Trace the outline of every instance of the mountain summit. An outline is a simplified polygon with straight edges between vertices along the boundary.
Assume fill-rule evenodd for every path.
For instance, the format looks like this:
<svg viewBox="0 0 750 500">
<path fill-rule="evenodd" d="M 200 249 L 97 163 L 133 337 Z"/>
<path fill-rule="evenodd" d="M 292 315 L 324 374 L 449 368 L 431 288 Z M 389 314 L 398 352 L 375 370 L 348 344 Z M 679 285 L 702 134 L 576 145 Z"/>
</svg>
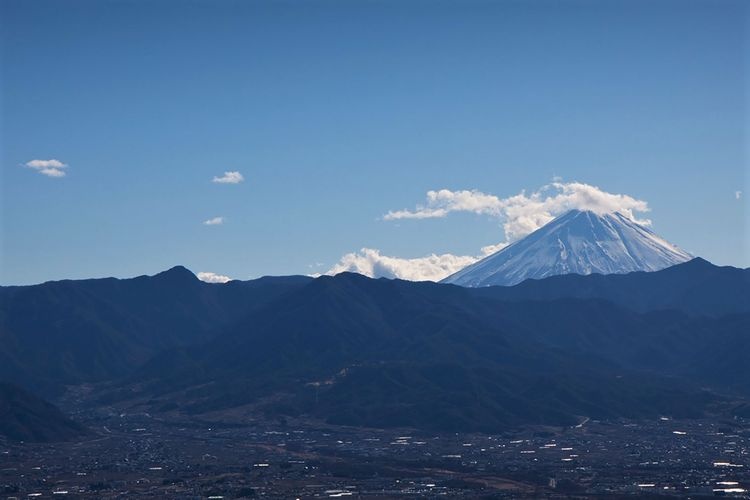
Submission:
<svg viewBox="0 0 750 500">
<path fill-rule="evenodd" d="M 446 278 L 441 282 L 470 287 L 477 287 L 497 285 L 504 286 L 514 285 L 530 278 L 539 279 L 562 274 L 618 274 L 636 271 L 655 271 L 693 259 L 691 255 L 661 238 L 648 228 L 619 213 L 598 214 L 591 211 L 571 210 L 520 240 Z"/>
</svg>

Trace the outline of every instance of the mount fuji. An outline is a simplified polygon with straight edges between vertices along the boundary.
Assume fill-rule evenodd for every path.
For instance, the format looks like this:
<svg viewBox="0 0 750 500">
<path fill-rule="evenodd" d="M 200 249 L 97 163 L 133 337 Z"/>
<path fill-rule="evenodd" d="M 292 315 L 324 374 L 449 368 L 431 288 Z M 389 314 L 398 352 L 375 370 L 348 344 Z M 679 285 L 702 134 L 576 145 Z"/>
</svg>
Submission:
<svg viewBox="0 0 750 500">
<path fill-rule="evenodd" d="M 511 286 L 528 279 L 539 279 L 562 274 L 619 274 L 637 271 L 656 271 L 690 260 L 693 256 L 668 242 L 646 227 L 619 213 L 598 214 L 592 211 L 571 210 L 522 239 L 442 280 L 442 282 L 468 287 L 499 286 Z"/>
</svg>

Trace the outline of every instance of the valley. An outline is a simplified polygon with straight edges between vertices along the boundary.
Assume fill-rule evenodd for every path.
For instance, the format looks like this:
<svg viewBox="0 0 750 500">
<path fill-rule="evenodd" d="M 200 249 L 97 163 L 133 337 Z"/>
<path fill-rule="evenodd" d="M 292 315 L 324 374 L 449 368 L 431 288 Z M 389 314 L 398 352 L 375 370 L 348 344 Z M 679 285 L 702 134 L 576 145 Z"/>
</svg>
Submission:
<svg viewBox="0 0 750 500">
<path fill-rule="evenodd" d="M 116 406 L 91 409 L 66 407 L 95 434 L 86 440 L 53 444 L 24 444 L 0 442 L 0 492 L 7 498 L 117 498 L 139 496 L 194 498 L 348 498 L 434 497 L 499 498 L 657 496 L 744 496 L 750 486 L 750 419 L 675 420 L 666 416 L 647 420 L 581 420 L 582 424 L 564 427 L 526 426 L 497 434 L 424 432 L 416 429 L 379 429 L 336 426 L 309 419 L 269 419 L 235 410 L 198 417 L 173 414 L 152 414 L 136 408 Z"/>
</svg>

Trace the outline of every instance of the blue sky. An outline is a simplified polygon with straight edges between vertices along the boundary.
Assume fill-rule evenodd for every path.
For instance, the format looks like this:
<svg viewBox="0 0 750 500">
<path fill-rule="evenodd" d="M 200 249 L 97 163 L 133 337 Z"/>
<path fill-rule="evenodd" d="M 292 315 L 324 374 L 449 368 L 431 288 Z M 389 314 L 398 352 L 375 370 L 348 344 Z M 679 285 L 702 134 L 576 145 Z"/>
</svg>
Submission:
<svg viewBox="0 0 750 500">
<path fill-rule="evenodd" d="M 53 279 L 151 274 L 177 264 L 242 279 L 267 275 L 326 272 L 345 254 L 367 247 L 390 257 L 413 258 L 431 254 L 478 255 L 481 247 L 506 241 L 502 218 L 463 211 L 429 219 L 383 220 L 388 211 L 416 208 L 431 190 L 475 190 L 502 198 L 537 191 L 557 177 L 648 202 L 653 230 L 686 250 L 720 264 L 750 267 L 747 195 L 748 147 L 748 6 L 743 1 L 354 1 L 257 2 L 213 1 L 4 1 L 0 5 L 1 75 L 2 247 L 0 283 L 23 284 Z M 27 162 L 55 159 L 65 164 L 64 176 L 50 177 Z M 245 178 L 241 183 L 213 183 L 212 178 L 237 171 Z M 221 216 L 223 224 L 202 224 Z"/>
</svg>

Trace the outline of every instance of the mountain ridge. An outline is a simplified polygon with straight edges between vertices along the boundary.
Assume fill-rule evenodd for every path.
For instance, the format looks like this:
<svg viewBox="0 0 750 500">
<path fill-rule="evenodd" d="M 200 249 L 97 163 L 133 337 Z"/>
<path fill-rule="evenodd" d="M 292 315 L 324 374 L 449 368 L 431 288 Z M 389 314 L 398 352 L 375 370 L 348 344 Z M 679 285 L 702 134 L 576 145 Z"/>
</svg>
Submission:
<svg viewBox="0 0 750 500">
<path fill-rule="evenodd" d="M 639 312 L 668 309 L 675 309 L 692 316 L 717 316 L 750 312 L 750 268 L 744 269 L 727 266 L 717 266 L 704 259 L 697 257 L 692 260 L 654 272 L 638 271 L 629 273 L 604 275 L 600 274 L 581 275 L 575 274 L 559 275 L 541 279 L 530 279 L 512 286 L 491 286 L 471 289 L 474 294 L 506 300 L 553 300 L 561 298 L 599 298 L 624 306 Z"/>
<path fill-rule="evenodd" d="M 125 279 L 109 278 L 51 281 L 36 285 L 0 287 L 0 378 L 23 386 L 43 396 L 50 396 L 59 392 L 64 385 L 107 380 L 124 376 L 162 349 L 170 349 L 209 339 L 215 329 L 238 319 L 263 303 L 312 280 L 305 277 L 286 277 L 230 282 L 220 286 L 200 281 L 193 273 L 180 265 L 152 276 L 141 276 Z"/>
<path fill-rule="evenodd" d="M 316 280 L 246 317 L 205 344 L 152 359 L 137 376 L 126 383 L 123 397 L 141 394 L 157 405 L 172 404 L 189 413 L 217 411 L 250 404 L 271 415 L 311 415 L 333 423 L 350 425 L 411 426 L 421 422 L 423 428 L 493 431 L 524 422 L 569 424 L 581 415 L 604 418 L 617 417 L 653 417 L 659 414 L 697 416 L 721 399 L 702 390 L 704 379 L 721 388 L 733 379 L 747 380 L 747 369 L 717 371 L 708 378 L 705 366 L 694 363 L 714 340 L 713 332 L 733 338 L 750 323 L 750 314 L 724 318 L 694 318 L 675 310 L 640 313 L 601 299 L 563 298 L 545 301 L 525 300 L 508 301 L 478 294 L 473 289 L 423 282 L 375 279 L 348 273 Z M 721 358 L 733 349 L 722 341 L 712 355 Z M 555 397 L 538 397 L 540 390 L 554 393 Z"/>
<path fill-rule="evenodd" d="M 270 416 L 304 415 L 346 425 L 419 426 L 433 429 L 496 430 L 525 423 L 571 424 L 581 415 L 605 418 L 652 417 L 658 413 L 699 416 L 723 400 L 722 391 L 734 397 L 750 397 L 750 365 L 740 362 L 750 326 L 750 270 L 714 266 L 700 258 L 659 271 L 585 276 L 571 274 L 524 282 L 516 286 L 472 288 L 435 283 L 370 278 L 354 273 L 317 277 L 273 277 L 216 284 L 203 283 L 182 267 L 153 277 L 56 282 L 24 288 L 0 288 L 0 375 L 44 396 L 47 385 L 96 384 L 98 401 L 129 401 L 143 397 L 151 409 L 197 413 L 249 405 Z"/>
</svg>

